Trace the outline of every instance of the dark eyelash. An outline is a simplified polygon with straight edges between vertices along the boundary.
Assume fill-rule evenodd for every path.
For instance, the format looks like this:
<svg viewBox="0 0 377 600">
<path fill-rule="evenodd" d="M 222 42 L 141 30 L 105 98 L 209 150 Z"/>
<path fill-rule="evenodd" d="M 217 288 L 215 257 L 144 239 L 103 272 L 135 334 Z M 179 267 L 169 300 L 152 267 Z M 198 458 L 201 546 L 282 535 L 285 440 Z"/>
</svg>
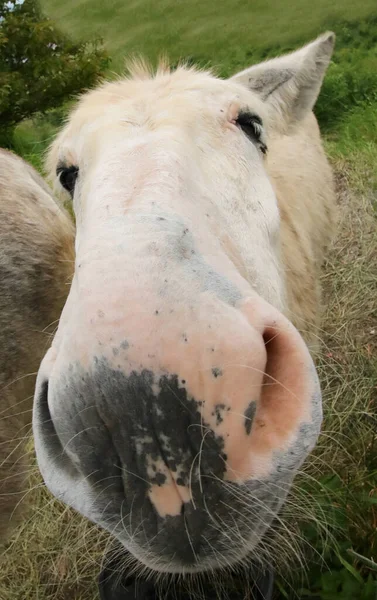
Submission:
<svg viewBox="0 0 377 600">
<path fill-rule="evenodd" d="M 256 143 L 264 155 L 267 151 L 267 146 L 261 141 L 261 137 L 263 132 L 263 124 L 262 120 L 259 116 L 245 111 L 241 111 L 238 116 L 237 123 L 242 130 L 247 136 L 252 141 Z"/>
</svg>

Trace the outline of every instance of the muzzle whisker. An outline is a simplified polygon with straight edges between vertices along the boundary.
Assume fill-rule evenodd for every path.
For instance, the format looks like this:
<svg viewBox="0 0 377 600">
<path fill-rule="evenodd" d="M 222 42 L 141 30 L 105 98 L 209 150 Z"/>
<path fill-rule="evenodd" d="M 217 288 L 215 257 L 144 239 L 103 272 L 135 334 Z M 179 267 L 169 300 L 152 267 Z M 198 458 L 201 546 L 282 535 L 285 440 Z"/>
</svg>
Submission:
<svg viewBox="0 0 377 600">
<path fill-rule="evenodd" d="M 29 377 L 36 376 L 37 374 L 37 372 L 31 372 L 22 375 L 14 379 L 1 388 L 1 391 L 5 390 L 10 387 L 14 384 L 24 379 Z"/>
</svg>

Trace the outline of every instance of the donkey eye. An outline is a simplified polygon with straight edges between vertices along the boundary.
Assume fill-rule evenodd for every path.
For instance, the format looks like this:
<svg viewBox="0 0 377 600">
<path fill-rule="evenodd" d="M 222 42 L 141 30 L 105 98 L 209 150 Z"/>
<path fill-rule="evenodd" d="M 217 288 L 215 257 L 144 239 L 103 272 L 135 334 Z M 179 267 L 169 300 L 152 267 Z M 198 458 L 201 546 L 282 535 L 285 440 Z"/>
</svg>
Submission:
<svg viewBox="0 0 377 600">
<path fill-rule="evenodd" d="M 73 165 L 69 167 L 59 166 L 57 168 L 56 173 L 63 188 L 67 190 L 73 199 L 73 197 L 75 186 L 79 171 L 78 167 Z"/>
<path fill-rule="evenodd" d="M 261 118 L 254 114 L 242 111 L 238 114 L 237 124 L 240 128 L 250 140 L 256 144 L 263 154 L 266 154 L 267 150 L 267 146 L 265 144 L 262 140 L 263 130 L 263 123 Z"/>
</svg>

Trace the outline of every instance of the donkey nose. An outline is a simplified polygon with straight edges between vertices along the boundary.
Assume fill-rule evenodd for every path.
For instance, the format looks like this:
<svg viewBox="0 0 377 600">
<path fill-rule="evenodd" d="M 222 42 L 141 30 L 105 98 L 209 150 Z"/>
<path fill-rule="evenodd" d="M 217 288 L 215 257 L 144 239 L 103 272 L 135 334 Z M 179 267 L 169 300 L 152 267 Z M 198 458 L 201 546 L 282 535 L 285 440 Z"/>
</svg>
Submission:
<svg viewBox="0 0 377 600">
<path fill-rule="evenodd" d="M 252 393 L 253 398 L 244 412 L 244 426 L 246 437 L 241 435 L 234 421 L 230 429 L 231 433 L 227 447 L 227 478 L 236 481 L 245 481 L 249 479 L 270 477 L 283 470 L 288 473 L 293 471 L 313 447 L 318 436 L 322 417 L 320 388 L 315 368 L 307 346 L 298 331 L 286 317 L 260 297 L 256 296 L 244 302 L 241 310 L 250 323 L 255 323 L 263 341 L 265 354 L 264 365 L 258 376 L 257 372 L 258 368 L 255 358 L 249 368 L 255 371 L 255 387 Z"/>
<path fill-rule="evenodd" d="M 185 324 L 184 318 L 164 323 L 156 333 L 156 339 L 132 336 L 133 343 L 125 344 L 122 335 L 108 353 L 103 350 L 88 363 L 61 351 L 49 375 L 49 386 L 36 395 L 34 423 L 39 463 L 47 484 L 57 494 L 105 527 L 110 528 L 137 555 L 141 547 L 170 564 L 191 565 L 229 546 L 229 532 L 237 523 L 246 538 L 266 527 L 273 511 L 263 512 L 258 504 L 277 506 L 284 496 L 284 483 L 289 481 L 317 439 L 321 418 L 320 397 L 317 378 L 307 347 L 293 325 L 278 311 L 256 295 L 223 312 L 221 320 L 212 312 Z M 253 517 L 242 518 L 244 500 L 234 490 L 234 485 L 253 486 Z M 82 500 L 83 491 L 78 492 L 79 480 L 91 499 L 90 509 Z M 104 339 L 97 330 L 101 345 L 85 344 L 86 356 L 88 347 L 104 348 Z M 275 481 L 278 476 L 280 484 L 270 491 L 266 482 Z M 186 338 L 173 344 L 178 338 L 183 327 Z M 43 383 L 43 364 L 39 381 Z M 224 531 L 213 523 L 222 523 Z"/>
</svg>

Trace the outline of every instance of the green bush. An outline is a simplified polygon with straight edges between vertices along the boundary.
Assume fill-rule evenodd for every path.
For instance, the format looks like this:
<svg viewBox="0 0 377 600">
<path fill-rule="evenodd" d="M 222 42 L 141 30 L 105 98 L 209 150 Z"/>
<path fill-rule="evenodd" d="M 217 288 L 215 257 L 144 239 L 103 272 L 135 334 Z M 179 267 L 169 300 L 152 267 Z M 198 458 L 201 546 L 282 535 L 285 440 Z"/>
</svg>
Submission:
<svg viewBox="0 0 377 600">
<path fill-rule="evenodd" d="M 59 106 L 71 96 L 91 86 L 108 68 L 109 58 L 98 40 L 82 43 L 74 43 L 64 34 L 58 30 L 51 20 L 42 15 L 37 0 L 0 0 L 0 120 L 2 135 L 2 143 L 6 142 L 17 123 L 37 113 L 42 113 L 52 108 Z"/>
<path fill-rule="evenodd" d="M 320 96 L 315 109 L 316 114 L 322 127 L 327 130 L 333 129 L 346 114 L 363 104 L 373 103 L 377 101 L 377 53 L 365 56 L 365 52 L 356 49 L 345 52 L 340 51 L 334 58 L 334 62 L 330 67 L 322 88 Z"/>
<path fill-rule="evenodd" d="M 358 106 L 371 104 L 377 102 L 377 16 L 372 16 L 367 19 L 355 22 L 327 22 L 324 28 L 335 30 L 337 35 L 336 48 L 332 63 L 329 68 L 315 110 L 316 114 L 321 126 L 325 130 L 334 130 L 347 114 L 355 110 Z"/>
</svg>

